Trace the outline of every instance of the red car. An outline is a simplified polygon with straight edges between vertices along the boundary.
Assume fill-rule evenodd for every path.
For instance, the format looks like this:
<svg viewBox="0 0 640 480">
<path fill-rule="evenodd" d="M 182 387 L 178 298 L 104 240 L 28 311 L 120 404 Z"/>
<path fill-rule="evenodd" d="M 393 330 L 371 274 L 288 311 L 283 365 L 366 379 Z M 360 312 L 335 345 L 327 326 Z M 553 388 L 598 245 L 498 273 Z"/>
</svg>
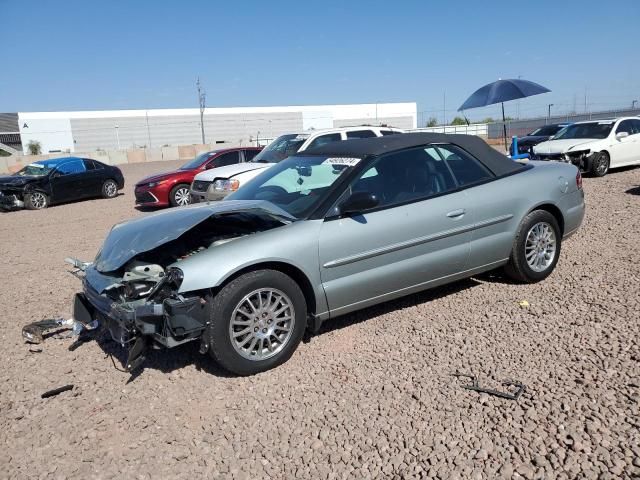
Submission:
<svg viewBox="0 0 640 480">
<path fill-rule="evenodd" d="M 135 197 L 137 205 L 153 207 L 182 206 L 191 203 L 190 186 L 196 174 L 203 170 L 250 161 L 261 151 L 262 147 L 239 147 L 216 150 L 203 153 L 199 155 L 191 161 L 181 166 L 177 170 L 147 177 L 135 184 Z"/>
</svg>

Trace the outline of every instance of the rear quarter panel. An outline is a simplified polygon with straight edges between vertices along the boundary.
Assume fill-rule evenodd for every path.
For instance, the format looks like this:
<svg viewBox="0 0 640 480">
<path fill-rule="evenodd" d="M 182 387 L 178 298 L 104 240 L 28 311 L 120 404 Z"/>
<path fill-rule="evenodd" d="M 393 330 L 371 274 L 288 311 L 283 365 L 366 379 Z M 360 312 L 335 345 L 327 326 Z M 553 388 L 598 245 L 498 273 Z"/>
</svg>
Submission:
<svg viewBox="0 0 640 480">
<path fill-rule="evenodd" d="M 525 216 L 533 210 L 544 205 L 553 205 L 560 210 L 564 218 L 572 217 L 570 208 L 583 211 L 585 205 L 580 206 L 581 192 L 577 191 L 575 178 L 578 171 L 574 165 L 555 162 L 529 162 L 532 168 L 522 172 L 504 177 L 480 186 L 473 187 L 468 190 L 474 210 L 477 227 L 472 233 L 471 256 L 472 267 L 498 262 L 507 262 L 518 227 Z"/>
</svg>

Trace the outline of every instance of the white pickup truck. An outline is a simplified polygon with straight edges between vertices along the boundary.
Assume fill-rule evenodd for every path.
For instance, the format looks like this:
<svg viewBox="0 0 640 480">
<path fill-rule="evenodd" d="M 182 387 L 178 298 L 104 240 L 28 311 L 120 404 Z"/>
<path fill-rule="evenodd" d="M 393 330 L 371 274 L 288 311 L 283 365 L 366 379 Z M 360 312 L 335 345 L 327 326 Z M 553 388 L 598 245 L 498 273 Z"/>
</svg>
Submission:
<svg viewBox="0 0 640 480">
<path fill-rule="evenodd" d="M 282 135 L 278 137 L 250 161 L 207 170 L 196 175 L 191 185 L 191 203 L 220 200 L 230 194 L 274 164 L 298 152 L 333 142 L 359 138 L 377 137 L 402 133 L 404 131 L 388 127 L 359 126 L 317 130 Z"/>
</svg>

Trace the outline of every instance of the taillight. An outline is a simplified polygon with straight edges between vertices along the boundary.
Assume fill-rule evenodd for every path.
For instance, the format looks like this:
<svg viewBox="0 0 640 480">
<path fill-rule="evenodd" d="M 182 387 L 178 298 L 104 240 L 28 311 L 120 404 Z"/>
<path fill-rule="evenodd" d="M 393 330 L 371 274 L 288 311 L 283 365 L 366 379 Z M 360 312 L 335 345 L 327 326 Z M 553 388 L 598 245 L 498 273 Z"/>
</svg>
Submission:
<svg viewBox="0 0 640 480">
<path fill-rule="evenodd" d="M 578 171 L 576 175 L 576 185 L 578 190 L 581 190 L 582 188 L 582 176 L 579 170 Z"/>
</svg>

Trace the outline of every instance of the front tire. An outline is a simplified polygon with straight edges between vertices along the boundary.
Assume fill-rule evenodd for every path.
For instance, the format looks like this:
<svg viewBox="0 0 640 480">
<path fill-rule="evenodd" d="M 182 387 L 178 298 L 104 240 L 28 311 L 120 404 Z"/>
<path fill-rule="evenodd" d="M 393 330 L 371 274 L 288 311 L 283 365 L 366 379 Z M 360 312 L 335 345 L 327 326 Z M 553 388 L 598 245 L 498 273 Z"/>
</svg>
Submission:
<svg viewBox="0 0 640 480">
<path fill-rule="evenodd" d="M 185 184 L 180 184 L 173 187 L 169 194 L 169 201 L 172 207 L 179 206 L 185 206 L 191 204 L 190 190 L 190 186 Z"/>
<path fill-rule="evenodd" d="M 601 177 L 607 174 L 610 166 L 610 158 L 608 152 L 599 152 L 595 157 L 592 162 L 590 173 L 593 177 Z"/>
<path fill-rule="evenodd" d="M 256 374 L 273 368 L 287 361 L 293 354 L 300 342 L 306 328 L 307 308 L 303 293 L 297 283 L 284 273 L 273 270 L 257 270 L 240 276 L 229 283 L 215 296 L 212 307 L 211 320 L 207 333 L 209 342 L 209 353 L 222 367 L 231 372 L 243 376 Z"/>
<path fill-rule="evenodd" d="M 561 249 L 561 232 L 556 219 L 551 213 L 543 210 L 535 210 L 527 215 L 522 221 L 517 231 L 509 261 L 505 268 L 505 273 L 514 280 L 526 283 L 536 283 L 548 277 L 553 271 L 558 261 Z"/>
<path fill-rule="evenodd" d="M 33 192 L 24 196 L 24 204 L 26 209 L 33 210 L 38 210 L 47 208 L 49 204 L 49 199 L 47 195 L 41 192 Z"/>
<path fill-rule="evenodd" d="M 103 198 L 115 198 L 117 195 L 118 191 L 118 187 L 115 181 L 111 179 L 107 179 L 104 183 L 102 187 L 102 194 Z"/>
</svg>

